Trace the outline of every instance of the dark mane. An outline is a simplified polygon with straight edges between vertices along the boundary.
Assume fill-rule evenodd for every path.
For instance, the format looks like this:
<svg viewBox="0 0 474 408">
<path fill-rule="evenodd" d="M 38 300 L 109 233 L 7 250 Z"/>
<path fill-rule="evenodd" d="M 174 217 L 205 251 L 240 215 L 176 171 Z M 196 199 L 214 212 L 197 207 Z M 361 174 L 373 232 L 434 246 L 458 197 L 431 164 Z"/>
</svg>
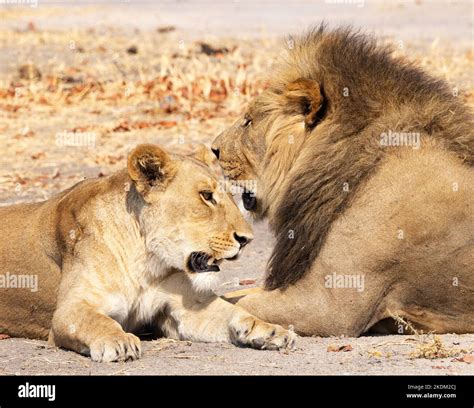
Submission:
<svg viewBox="0 0 474 408">
<path fill-rule="evenodd" d="M 453 93 L 445 81 L 434 78 L 412 64 L 392 57 L 389 49 L 377 46 L 373 39 L 347 28 L 330 31 L 321 26 L 296 41 L 289 61 L 274 85 L 276 94 L 283 84 L 299 77 L 310 78 L 319 82 L 326 97 L 329 109 L 321 124 L 304 137 L 306 141 L 299 156 L 298 170 L 293 172 L 279 201 L 269 204 L 278 206 L 270 222 L 277 236 L 277 242 L 269 262 L 266 289 L 283 288 L 301 279 L 320 253 L 332 224 L 350 205 L 360 187 L 375 171 L 386 155 L 394 154 L 393 149 L 384 148 L 379 142 L 381 133 L 388 131 L 421 133 L 421 140 L 436 139 L 439 144 L 455 154 L 467 165 L 474 165 L 474 143 L 471 113 Z M 344 183 L 348 183 L 349 191 L 343 191 Z M 293 240 L 288 237 L 292 230 L 294 235 Z M 349 95 L 343 96 L 345 87 Z"/>
</svg>

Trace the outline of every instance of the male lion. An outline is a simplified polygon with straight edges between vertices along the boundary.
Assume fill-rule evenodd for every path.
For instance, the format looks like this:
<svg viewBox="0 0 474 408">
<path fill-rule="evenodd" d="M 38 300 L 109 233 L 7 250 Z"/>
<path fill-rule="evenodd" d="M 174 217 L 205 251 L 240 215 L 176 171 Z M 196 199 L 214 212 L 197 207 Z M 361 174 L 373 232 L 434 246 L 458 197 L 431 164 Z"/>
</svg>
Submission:
<svg viewBox="0 0 474 408">
<path fill-rule="evenodd" d="M 169 337 L 204 342 L 230 342 L 262 349 L 276 349 L 292 346 L 295 335 L 279 326 L 268 324 L 254 317 L 242 309 L 216 297 L 210 290 L 222 260 L 236 258 L 244 245 L 252 239 L 252 232 L 229 195 L 219 188 L 216 179 L 205 164 L 193 158 L 169 154 L 154 145 L 140 145 L 129 156 L 128 169 L 103 178 L 84 181 L 45 202 L 12 206 L 0 209 L 2 232 L 0 243 L 0 262 L 3 272 L 13 276 L 37 274 L 39 287 L 36 292 L 18 288 L 0 288 L 0 331 L 16 337 L 49 338 L 52 344 L 90 355 L 94 361 L 113 361 L 135 359 L 141 355 L 140 340 L 132 333 L 147 325 Z"/>
<path fill-rule="evenodd" d="M 439 332 L 474 332 L 474 151 L 471 114 L 445 82 L 433 78 L 411 64 L 392 58 L 388 49 L 377 47 L 371 39 L 345 28 L 330 31 L 321 27 L 294 41 L 286 59 L 276 68 L 266 90 L 249 104 L 248 109 L 235 124 L 216 138 L 212 147 L 226 176 L 245 187 L 242 204 L 258 218 L 267 217 L 277 239 L 266 276 L 266 291 L 247 295 L 237 303 L 262 319 L 283 325 L 294 324 L 298 333 L 310 335 L 359 335 L 376 326 L 380 330 L 396 314 L 411 321 L 419 328 Z M 256 180 L 257 191 L 251 191 L 246 180 Z"/>
</svg>

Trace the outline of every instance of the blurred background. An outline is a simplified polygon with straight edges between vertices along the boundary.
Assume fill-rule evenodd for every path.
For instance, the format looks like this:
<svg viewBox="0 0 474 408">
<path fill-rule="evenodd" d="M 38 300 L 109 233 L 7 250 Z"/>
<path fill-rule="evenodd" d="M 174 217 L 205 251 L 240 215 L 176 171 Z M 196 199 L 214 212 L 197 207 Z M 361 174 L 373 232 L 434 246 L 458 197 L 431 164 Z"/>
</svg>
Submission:
<svg viewBox="0 0 474 408">
<path fill-rule="evenodd" d="M 154 142 L 186 151 L 199 142 L 209 143 L 222 129 L 231 124 L 248 100 L 263 89 L 269 69 L 281 51 L 285 36 L 302 33 L 306 28 L 324 21 L 331 27 L 343 24 L 350 24 L 392 46 L 395 54 L 417 62 L 434 74 L 446 78 L 464 99 L 472 96 L 473 60 L 472 42 L 473 1 L 327 0 L 310 1 L 252 0 L 72 1 L 23 0 L 0 0 L 0 140 L 2 152 L 0 159 L 0 204 L 45 198 L 85 177 L 105 175 L 124 165 L 127 152 L 138 142 Z"/>
</svg>

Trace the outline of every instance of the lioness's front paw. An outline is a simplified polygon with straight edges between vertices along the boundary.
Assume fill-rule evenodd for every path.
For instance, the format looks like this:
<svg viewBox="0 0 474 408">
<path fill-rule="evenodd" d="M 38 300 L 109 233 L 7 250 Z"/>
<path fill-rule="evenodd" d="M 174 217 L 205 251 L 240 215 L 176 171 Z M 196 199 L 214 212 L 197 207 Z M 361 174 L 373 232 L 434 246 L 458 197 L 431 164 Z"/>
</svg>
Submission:
<svg viewBox="0 0 474 408">
<path fill-rule="evenodd" d="M 293 349 L 297 336 L 292 330 L 286 330 L 281 326 L 264 322 L 254 317 L 246 317 L 231 326 L 232 339 L 235 344 L 249 346 L 257 349 L 268 350 Z"/>
<path fill-rule="evenodd" d="M 119 336 L 107 336 L 101 337 L 93 342 L 90 347 L 90 353 L 92 361 L 102 362 L 125 361 L 138 359 L 141 355 L 141 343 L 138 337 L 130 333 L 124 333 Z"/>
</svg>

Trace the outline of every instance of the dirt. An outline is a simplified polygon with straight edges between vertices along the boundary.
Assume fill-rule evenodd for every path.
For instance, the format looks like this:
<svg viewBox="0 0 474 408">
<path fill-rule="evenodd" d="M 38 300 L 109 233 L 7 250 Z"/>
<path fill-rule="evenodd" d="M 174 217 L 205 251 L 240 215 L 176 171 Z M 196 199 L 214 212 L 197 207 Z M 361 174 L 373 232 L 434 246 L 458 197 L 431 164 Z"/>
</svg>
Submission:
<svg viewBox="0 0 474 408">
<path fill-rule="evenodd" d="M 194 343 L 164 339 L 141 342 L 144 353 L 141 359 L 133 362 L 107 363 L 94 363 L 88 358 L 72 352 L 48 347 L 45 342 L 25 339 L 9 339 L 0 341 L 0 374 L 11 375 L 151 375 L 321 375 L 474 375 L 474 363 L 459 361 L 454 357 L 439 359 L 413 359 L 409 357 L 417 342 L 414 336 L 403 336 L 402 335 L 353 338 L 299 338 L 296 351 L 286 352 L 266 351 L 238 348 L 228 344 L 216 344 Z M 443 344 L 456 347 L 472 348 L 474 344 L 474 335 L 442 335 Z M 329 346 L 334 345 L 340 346 L 350 344 L 353 350 L 336 352 L 327 351 Z"/>
<path fill-rule="evenodd" d="M 415 339 L 409 336 L 385 336 L 381 337 L 343 338 L 300 338 L 297 350 L 288 353 L 237 348 L 227 344 L 213 344 L 178 342 L 167 340 L 146 341 L 142 343 L 144 354 L 139 361 L 120 363 L 94 363 L 90 359 L 71 352 L 48 347 L 44 342 L 21 339 L 3 340 L 0 345 L 0 373 L 8 375 L 65 375 L 69 374 L 82 375 L 222 375 L 371 375 L 443 375 L 474 374 L 474 367 L 472 363 L 461 362 L 451 358 L 431 360 L 423 359 L 409 359 L 409 351 L 414 347 Z M 450 344 L 457 343 L 472 347 L 474 340 L 472 335 L 442 335 L 444 343 Z M 328 352 L 327 347 L 334 343 L 343 345 L 352 344 L 352 350 L 345 352 Z M 373 350 L 380 350 L 380 355 Z"/>
<path fill-rule="evenodd" d="M 447 80 L 456 94 L 472 106 L 474 99 L 472 38 L 472 3 L 468 1 L 453 2 L 448 8 L 441 2 L 366 1 L 363 6 L 303 1 L 289 8 L 284 1 L 275 1 L 270 13 L 264 3 L 240 0 L 216 6 L 209 2 L 196 9 L 196 2 L 166 2 L 160 9 L 152 4 L 74 7 L 40 5 L 36 8 L 4 7 L 0 9 L 0 113 L 0 205 L 46 199 L 86 177 L 102 176 L 123 167 L 127 153 L 139 142 L 154 142 L 178 151 L 191 151 L 197 143 L 210 144 L 212 139 L 235 119 L 247 101 L 264 89 L 265 77 L 283 43 L 279 36 L 324 19 L 331 25 L 349 22 L 377 35 L 382 43 L 391 46 L 398 57 L 411 59 L 433 74 Z M 296 374 L 383 374 L 427 374 L 431 375 L 474 374 L 474 364 L 470 356 L 474 351 L 474 335 L 450 335 L 438 337 L 450 358 L 412 358 L 421 343 L 430 347 L 434 337 L 401 336 L 370 336 L 358 338 L 299 338 L 295 352 L 276 352 L 238 348 L 231 345 L 178 342 L 165 339 L 143 341 L 144 357 L 136 362 L 99 364 L 75 353 L 48 347 L 45 342 L 27 339 L 0 339 L 0 374 L 106 374 L 127 375 L 150 374 Z M 260 285 L 274 240 L 265 223 L 255 227 L 255 238 L 238 262 L 224 264 L 219 293 Z"/>
</svg>

